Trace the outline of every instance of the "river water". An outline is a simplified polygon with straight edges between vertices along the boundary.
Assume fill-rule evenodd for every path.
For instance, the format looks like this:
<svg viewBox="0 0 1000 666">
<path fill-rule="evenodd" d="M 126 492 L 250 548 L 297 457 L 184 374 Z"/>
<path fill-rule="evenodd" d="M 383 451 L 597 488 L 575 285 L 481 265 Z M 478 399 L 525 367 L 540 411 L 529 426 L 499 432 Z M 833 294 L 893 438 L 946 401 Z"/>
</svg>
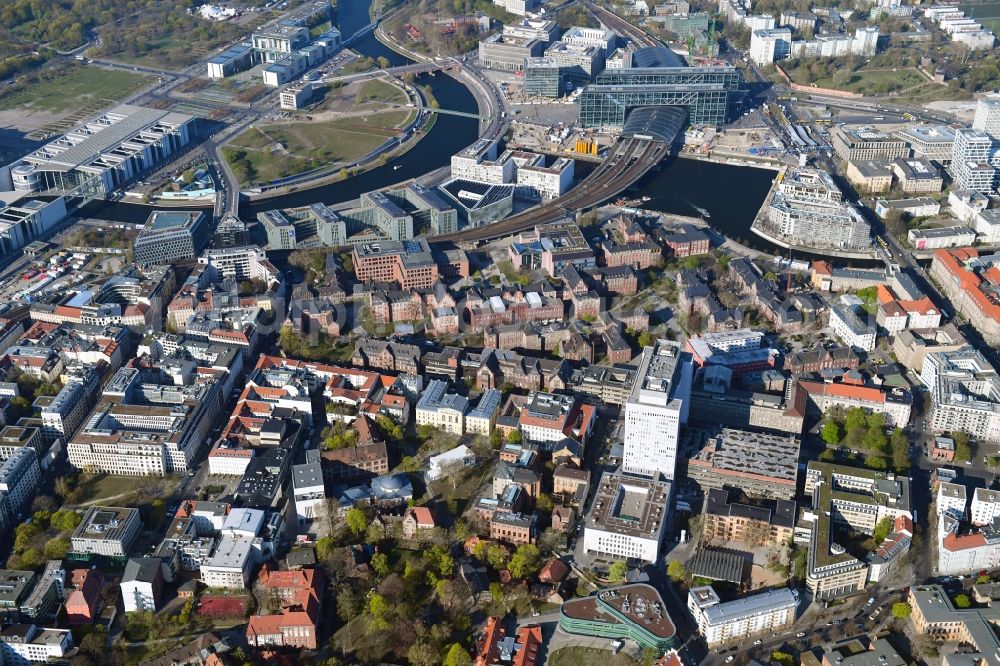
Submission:
<svg viewBox="0 0 1000 666">
<path fill-rule="evenodd" d="M 749 227 L 767 194 L 776 172 L 770 170 L 713 163 L 687 159 L 671 159 L 638 183 L 638 195 L 652 198 L 643 207 L 653 210 L 687 216 L 710 215 L 708 222 L 721 233 L 762 251 L 785 254 L 782 250 L 751 233 Z M 384 165 L 343 181 L 298 191 L 254 203 L 244 202 L 240 207 L 240 217 L 247 221 L 255 219 L 257 213 L 268 209 L 302 206 L 318 202 L 337 204 L 356 199 L 362 194 L 417 177 L 450 163 L 450 156 L 473 143 L 478 137 L 478 120 L 440 113 L 428 134 L 408 151 Z M 465 86 L 446 74 L 420 76 L 417 83 L 430 86 L 441 108 L 466 112 L 478 112 L 475 98 Z M 81 216 L 140 223 L 148 217 L 151 207 L 146 205 L 95 201 L 80 211 Z M 369 23 L 370 0 L 341 0 L 338 20 L 343 36 L 349 36 Z M 413 61 L 387 48 L 371 34 L 352 45 L 357 52 L 373 58 L 386 57 L 394 67 Z"/>
</svg>

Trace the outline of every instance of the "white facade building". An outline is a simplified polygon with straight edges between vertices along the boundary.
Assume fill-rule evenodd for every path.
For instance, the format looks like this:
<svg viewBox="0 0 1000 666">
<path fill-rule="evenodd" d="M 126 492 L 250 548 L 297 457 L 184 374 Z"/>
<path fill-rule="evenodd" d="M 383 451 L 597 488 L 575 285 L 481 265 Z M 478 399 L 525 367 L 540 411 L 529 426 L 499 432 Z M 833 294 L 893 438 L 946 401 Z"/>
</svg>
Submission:
<svg viewBox="0 0 1000 666">
<path fill-rule="evenodd" d="M 73 533 L 71 540 L 71 552 L 100 555 L 120 558 L 125 557 L 140 532 L 142 525 L 138 510 L 132 508 L 110 507 L 91 507 L 85 514 L 83 520 Z"/>
<path fill-rule="evenodd" d="M 584 525 L 584 551 L 606 557 L 621 558 L 633 558 L 652 563 L 657 560 L 667 521 L 671 491 L 670 482 L 631 477 L 623 474 L 606 474 L 602 478 Z"/>
<path fill-rule="evenodd" d="M 632 392 L 625 405 L 624 446 L 622 470 L 628 473 L 654 478 L 661 476 L 672 480 L 675 473 L 679 427 L 687 422 L 693 373 L 690 357 L 677 343 L 661 339 L 653 346 L 644 349 Z"/>
<path fill-rule="evenodd" d="M 201 582 L 206 586 L 233 589 L 246 589 L 254 563 L 253 553 L 254 549 L 252 538 L 227 534 L 220 541 L 214 553 L 201 564 L 200 571 Z"/>
<path fill-rule="evenodd" d="M 992 524 L 995 518 L 1000 517 L 1000 492 L 984 488 L 977 488 L 974 493 L 972 501 L 969 508 L 969 519 L 974 525 L 981 526 Z"/>
<path fill-rule="evenodd" d="M 694 587 L 689 591 L 688 608 L 698 625 L 699 631 L 710 647 L 718 644 L 769 632 L 775 633 L 794 622 L 798 600 L 795 592 L 787 588 L 772 590 L 723 603 L 711 586 Z"/>
<path fill-rule="evenodd" d="M 763 30 L 757 30 L 752 33 L 750 48 L 750 57 L 756 65 L 765 65 L 788 57 L 791 51 L 791 44 L 792 30 L 786 27 Z"/>
<path fill-rule="evenodd" d="M 873 351 L 876 343 L 876 331 L 875 326 L 862 320 L 858 313 L 851 307 L 840 304 L 833 304 L 830 309 L 829 324 L 835 335 L 846 344 L 864 351 Z"/>
<path fill-rule="evenodd" d="M 974 219 L 974 229 L 980 241 L 984 243 L 995 244 L 1000 242 L 1000 209 L 989 209 L 979 212 Z"/>
<path fill-rule="evenodd" d="M 8 508 L 10 516 L 16 516 L 27 509 L 36 494 L 40 481 L 40 468 L 35 449 L 29 446 L 16 449 L 13 453 L 0 467 L 0 493 Z"/>
<path fill-rule="evenodd" d="M 16 624 L 4 630 L 3 638 L 0 642 L 0 657 L 4 666 L 28 666 L 29 664 L 44 663 L 63 659 L 74 645 L 70 630 L 38 627 L 32 624 Z"/>
<path fill-rule="evenodd" d="M 426 387 L 417 404 L 415 412 L 417 426 L 426 425 L 431 426 L 452 434 L 461 435 L 465 434 L 465 414 L 468 410 L 468 399 L 460 395 L 447 392 L 448 386 L 447 382 L 440 380 L 432 380 Z"/>
<path fill-rule="evenodd" d="M 326 494 L 322 468 L 319 462 L 294 465 L 292 469 L 292 481 L 294 502 L 297 519 L 300 525 L 305 524 L 312 520 L 325 514 Z"/>
<path fill-rule="evenodd" d="M 518 186 L 528 189 L 538 194 L 542 199 L 547 200 L 560 196 L 570 188 L 573 180 L 575 168 L 575 161 L 569 158 L 558 158 L 550 167 L 546 167 L 542 164 L 520 166 L 516 172 L 516 181 Z"/>
<path fill-rule="evenodd" d="M 151 611 L 155 613 L 158 609 L 158 602 L 163 579 L 161 570 L 162 564 L 160 558 L 151 558 L 143 557 L 129 559 L 120 584 L 120 590 L 125 612 Z"/>
<path fill-rule="evenodd" d="M 954 352 L 933 352 L 926 355 L 921 374 L 921 380 L 928 388 L 934 403 L 929 421 L 931 428 L 937 432 L 963 431 L 975 439 L 1000 441 L 1000 381 L 994 368 L 980 352 L 970 345 Z"/>
</svg>

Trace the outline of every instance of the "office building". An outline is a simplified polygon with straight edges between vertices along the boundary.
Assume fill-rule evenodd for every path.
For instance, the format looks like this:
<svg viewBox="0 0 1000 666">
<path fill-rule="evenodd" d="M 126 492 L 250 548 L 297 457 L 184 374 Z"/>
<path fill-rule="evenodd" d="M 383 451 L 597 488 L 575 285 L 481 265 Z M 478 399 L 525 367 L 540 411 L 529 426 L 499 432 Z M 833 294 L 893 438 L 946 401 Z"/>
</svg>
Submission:
<svg viewBox="0 0 1000 666">
<path fill-rule="evenodd" d="M 920 157 L 906 158 L 895 158 L 892 164 L 893 172 L 904 193 L 939 193 L 944 185 L 941 174 L 935 166 L 928 159 Z"/>
<path fill-rule="evenodd" d="M 510 13 L 520 16 L 525 16 L 529 13 L 533 12 L 539 4 L 539 0 L 493 0 L 493 4 L 501 7 Z"/>
<path fill-rule="evenodd" d="M 94 506 L 87 510 L 80 525 L 75 529 L 71 538 L 71 552 L 87 559 L 94 555 L 124 560 L 143 526 L 137 509 L 129 508 Z"/>
<path fill-rule="evenodd" d="M 340 215 L 321 203 L 316 203 L 303 208 L 293 209 L 264 211 L 257 214 L 257 218 L 268 239 L 268 248 L 276 250 L 289 250 L 301 248 L 324 247 L 335 247 L 347 244 L 347 228 L 345 220 Z"/>
<path fill-rule="evenodd" d="M 656 562 L 667 523 L 671 493 L 671 482 L 641 478 L 622 473 L 613 473 L 602 477 L 584 524 L 583 547 L 585 552 L 609 558 L 625 559 L 632 558 L 651 563 Z"/>
<path fill-rule="evenodd" d="M 677 457 L 679 427 L 687 421 L 692 383 L 693 370 L 689 353 L 681 351 L 679 343 L 659 339 L 653 346 L 644 348 L 631 395 L 625 404 L 624 447 L 622 470 L 627 473 L 656 478 L 662 476 L 668 479 L 674 479 Z"/>
<path fill-rule="evenodd" d="M 428 289 L 439 279 L 439 271 L 426 240 L 422 239 L 414 239 L 406 241 L 388 241 L 374 242 L 355 245 L 352 251 L 354 270 L 359 281 L 396 282 L 403 289 Z"/>
<path fill-rule="evenodd" d="M 981 333 L 988 345 L 1000 345 L 1000 299 L 997 295 L 1000 288 L 1000 276 L 998 270 L 1000 255 L 982 255 L 974 248 L 936 249 L 929 273 L 945 296 L 960 314 L 964 316 L 974 328 Z"/>
<path fill-rule="evenodd" d="M 918 125 L 910 125 L 897 131 L 895 135 L 907 144 L 913 157 L 932 161 L 942 165 L 948 165 L 952 159 L 955 137 L 954 129 L 945 125 L 932 125 L 928 126 Z"/>
<path fill-rule="evenodd" d="M 792 31 L 789 27 L 781 27 L 772 29 L 756 30 L 751 34 L 750 57 L 754 63 L 760 65 L 765 65 L 789 57 L 791 45 Z"/>
<path fill-rule="evenodd" d="M 846 170 L 847 179 L 860 191 L 874 193 L 885 192 L 890 189 L 893 178 L 893 171 L 887 162 L 871 160 L 850 160 Z"/>
<path fill-rule="evenodd" d="M 876 339 L 876 329 L 873 323 L 865 320 L 857 308 L 841 303 L 832 303 L 830 309 L 829 324 L 833 332 L 844 344 L 860 350 L 869 352 L 874 350 Z"/>
<path fill-rule="evenodd" d="M 688 461 L 687 477 L 703 491 L 738 489 L 749 497 L 790 500 L 795 496 L 798 473 L 797 461 L 799 456 L 800 444 L 798 437 L 785 434 L 755 432 L 733 428 L 719 427 L 707 430 L 687 428 L 680 439 Z"/>
<path fill-rule="evenodd" d="M 313 84 L 308 81 L 289 86 L 280 92 L 279 97 L 279 105 L 281 109 L 288 110 L 298 110 L 306 106 L 313 95 Z"/>
<path fill-rule="evenodd" d="M 297 520 L 299 525 L 304 525 L 313 520 L 325 515 L 326 505 L 325 481 L 321 462 L 310 462 L 292 466 L 291 474 L 294 505 Z"/>
<path fill-rule="evenodd" d="M 986 209 L 978 212 L 972 220 L 976 233 L 980 241 L 984 243 L 993 244 L 1000 243 L 1000 209 Z M 964 245 L 972 245 L 972 240 Z"/>
<path fill-rule="evenodd" d="M 244 42 L 233 46 L 211 57 L 207 62 L 207 74 L 209 78 L 224 78 L 249 68 L 253 65 L 256 56 L 252 43 Z"/>
<path fill-rule="evenodd" d="M 952 176 L 954 189 L 967 189 L 988 195 L 993 193 L 996 177 L 996 169 L 990 162 L 993 152 L 993 138 L 986 132 L 968 128 L 960 128 L 955 130 L 951 165 L 949 169 Z"/>
<path fill-rule="evenodd" d="M 29 191 L 16 191 L 9 192 L 0 191 L 0 252 L 7 256 L 11 256 L 35 240 L 44 236 L 67 216 L 66 202 L 64 197 L 58 197 L 48 201 L 29 198 Z M 19 172 L 32 172 L 33 167 L 23 165 L 13 168 L 15 188 L 18 184 L 17 178 Z"/>
<path fill-rule="evenodd" d="M 619 129 L 625 124 L 627 110 L 647 106 L 685 106 L 690 124 L 720 125 L 736 115 L 743 102 L 745 92 L 739 69 L 729 66 L 683 67 L 678 57 L 664 47 L 637 49 L 632 56 L 632 67 L 606 70 L 597 77 L 595 83 L 587 86 L 579 97 L 581 125 L 585 127 Z"/>
<path fill-rule="evenodd" d="M 26 666 L 30 664 L 45 663 L 52 661 L 62 661 L 73 650 L 74 644 L 71 632 L 67 629 L 44 628 L 33 624 L 13 624 L 0 631 L 0 657 L 7 666 Z"/>
<path fill-rule="evenodd" d="M 906 157 L 908 153 L 908 148 L 902 139 L 870 127 L 850 128 L 836 126 L 831 129 L 832 144 L 839 157 L 846 161 L 863 161 L 872 160 L 891 161 L 898 157 Z"/>
<path fill-rule="evenodd" d="M 557 198 L 569 190 L 574 178 L 575 160 L 568 158 L 556 158 L 550 166 L 545 166 L 545 157 L 539 154 L 533 163 L 520 166 L 517 170 L 516 181 L 518 188 L 544 200 Z"/>
<path fill-rule="evenodd" d="M 242 535 L 226 534 L 221 539 L 211 556 L 205 559 L 199 568 L 201 581 L 206 586 L 241 590 L 246 588 L 249 582 L 254 563 L 254 547 L 253 538 Z"/>
<path fill-rule="evenodd" d="M 1000 380 L 995 369 L 981 352 L 970 346 L 953 351 L 934 351 L 926 355 L 920 377 L 930 393 L 933 405 L 929 420 L 930 427 L 937 432 L 965 431 L 971 438 L 992 441 L 1000 441 Z"/>
<path fill-rule="evenodd" d="M 134 241 L 134 259 L 137 263 L 157 265 L 195 259 L 210 239 L 210 222 L 204 213 L 199 211 L 162 211 L 158 210 L 151 213 L 144 226 Z"/>
<path fill-rule="evenodd" d="M 630 639 L 642 647 L 661 653 L 673 647 L 676 642 L 676 630 L 658 590 L 647 584 L 634 583 L 613 588 L 604 589 L 589 597 L 577 598 L 564 602 L 560 608 L 559 627 L 566 633 L 605 639 Z"/>
<path fill-rule="evenodd" d="M 806 584 L 815 599 L 831 599 L 850 595 L 863 590 L 869 576 L 869 565 L 852 555 L 834 539 L 834 522 L 864 534 L 872 534 L 878 522 L 884 518 L 894 520 L 901 515 L 912 520 L 908 479 L 887 473 L 820 462 L 809 462 L 807 466 L 805 492 L 813 498 L 813 516 L 806 567 Z"/>
<path fill-rule="evenodd" d="M 539 19 L 522 19 L 503 26 L 503 34 L 510 37 L 521 39 L 532 39 L 547 43 L 555 41 L 559 39 L 560 28 L 556 21 Z"/>
<path fill-rule="evenodd" d="M 195 132 L 195 118 L 189 115 L 122 104 L 86 121 L 11 165 L 16 189 L 39 192 L 53 190 L 64 193 L 75 192 L 81 195 L 102 197 L 127 184 L 161 164 L 190 142 Z"/>
<path fill-rule="evenodd" d="M 505 71 L 519 72 L 523 70 L 526 62 L 529 58 L 542 56 L 546 43 L 536 38 L 523 38 L 501 33 L 497 33 L 479 42 L 478 57 L 480 67 Z"/>
<path fill-rule="evenodd" d="M 992 93 L 978 99 L 975 114 L 972 124 L 972 129 L 984 132 L 995 140 L 1000 140 L 1000 95 Z"/>
<path fill-rule="evenodd" d="M 110 474 L 142 476 L 185 472 L 207 440 L 214 413 L 219 407 L 221 388 L 219 383 L 196 383 L 184 386 L 169 384 L 142 383 L 139 371 L 133 368 L 121 368 L 105 387 L 104 394 L 84 424 L 66 446 L 70 463 L 79 469 L 88 469 Z"/>
<path fill-rule="evenodd" d="M 698 625 L 698 630 L 710 648 L 717 645 L 766 633 L 777 633 L 794 622 L 798 603 L 797 592 L 787 588 L 777 589 L 743 597 L 729 602 L 723 602 L 711 586 L 693 587 L 688 594 L 688 609 Z"/>
</svg>

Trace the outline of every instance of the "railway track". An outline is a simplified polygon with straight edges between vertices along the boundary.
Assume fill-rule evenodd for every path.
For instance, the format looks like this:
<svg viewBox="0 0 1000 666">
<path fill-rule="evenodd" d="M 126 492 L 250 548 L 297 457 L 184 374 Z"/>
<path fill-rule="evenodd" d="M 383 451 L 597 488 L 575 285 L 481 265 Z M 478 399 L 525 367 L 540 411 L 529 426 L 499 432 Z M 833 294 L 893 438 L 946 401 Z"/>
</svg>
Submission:
<svg viewBox="0 0 1000 666">
<path fill-rule="evenodd" d="M 668 149 L 666 144 L 635 139 L 624 139 L 607 159 L 582 182 L 567 194 L 535 208 L 507 219 L 482 227 L 466 229 L 457 233 L 427 238 L 429 243 L 454 242 L 465 242 L 494 240 L 530 229 L 537 225 L 557 220 L 574 211 L 592 207 L 615 196 L 634 183 L 666 156 Z"/>
</svg>

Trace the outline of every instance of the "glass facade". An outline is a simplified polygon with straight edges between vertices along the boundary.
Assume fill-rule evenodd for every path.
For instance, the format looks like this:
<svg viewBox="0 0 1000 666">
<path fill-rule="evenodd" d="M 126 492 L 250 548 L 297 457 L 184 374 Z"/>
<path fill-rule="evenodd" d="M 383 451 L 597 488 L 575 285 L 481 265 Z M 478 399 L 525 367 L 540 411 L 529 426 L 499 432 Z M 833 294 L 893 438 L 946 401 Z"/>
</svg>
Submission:
<svg viewBox="0 0 1000 666">
<path fill-rule="evenodd" d="M 621 128 L 629 112 L 636 107 L 661 106 L 682 106 L 687 109 L 689 120 L 692 124 L 720 125 L 735 115 L 742 104 L 745 91 L 739 71 L 734 67 L 660 67 L 607 70 L 598 76 L 595 84 L 587 87 L 580 97 L 580 120 L 584 127 Z"/>
<path fill-rule="evenodd" d="M 524 93 L 530 96 L 539 96 L 557 98 L 561 96 L 561 83 L 560 68 L 557 64 L 535 65 L 529 63 L 525 70 Z"/>
</svg>

